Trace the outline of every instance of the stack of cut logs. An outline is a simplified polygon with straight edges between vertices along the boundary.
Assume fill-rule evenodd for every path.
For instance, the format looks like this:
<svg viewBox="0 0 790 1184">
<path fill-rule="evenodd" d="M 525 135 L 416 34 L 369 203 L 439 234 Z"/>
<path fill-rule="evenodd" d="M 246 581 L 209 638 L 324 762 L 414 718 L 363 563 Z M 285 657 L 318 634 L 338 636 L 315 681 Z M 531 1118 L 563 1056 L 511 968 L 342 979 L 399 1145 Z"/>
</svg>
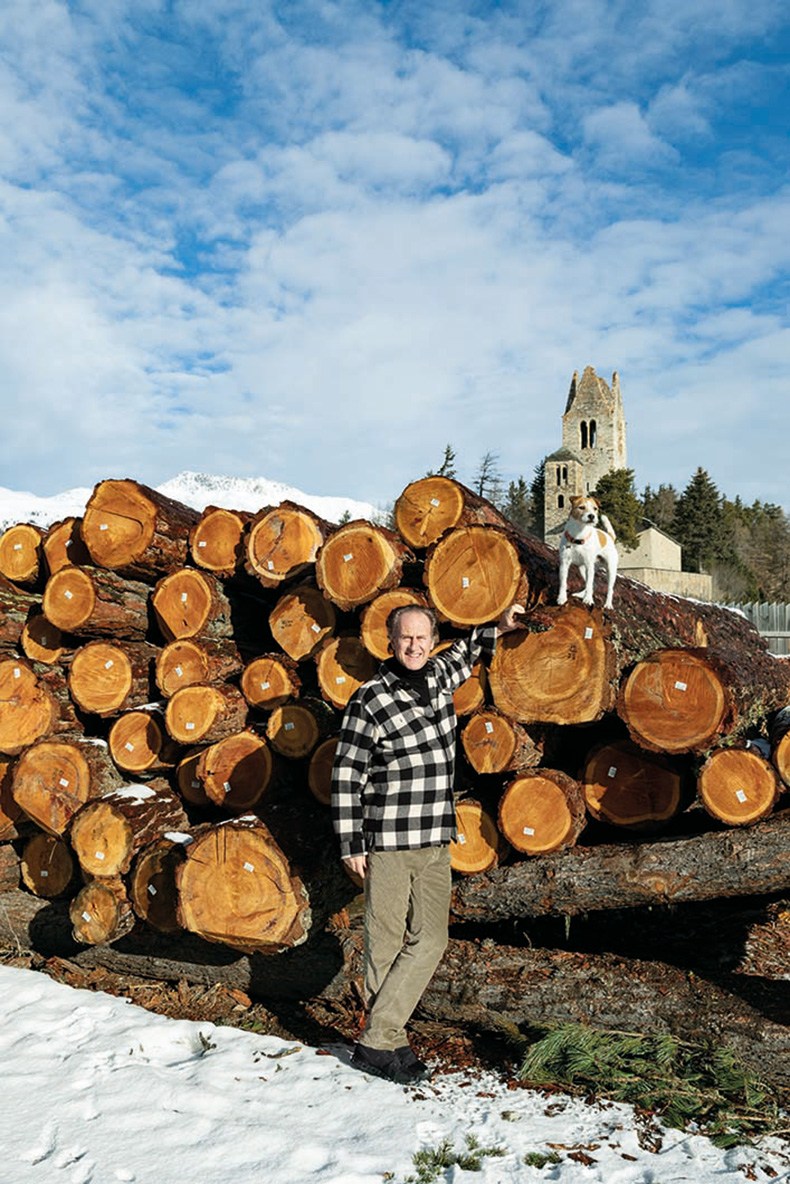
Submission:
<svg viewBox="0 0 790 1184">
<path fill-rule="evenodd" d="M 10 527 L 0 539 L 0 881 L 46 899 L 67 898 L 73 937 L 83 945 L 105 944 L 142 927 L 173 937 L 183 930 L 247 953 L 285 951 L 320 931 L 356 891 L 339 868 L 327 809 L 332 758 L 343 707 L 387 655 L 385 621 L 394 606 L 430 603 L 444 624 L 443 645 L 518 601 L 526 607 L 522 629 L 501 638 L 490 669 L 477 668 L 455 697 L 459 721 L 458 838 L 451 848 L 457 879 L 452 916 L 479 921 L 782 890 L 787 886 L 788 810 L 774 809 L 790 779 L 790 665 L 771 656 L 751 624 L 725 608 L 664 596 L 628 578 L 618 580 L 613 611 L 557 602 L 556 551 L 513 527 L 487 502 L 447 477 L 428 477 L 411 483 L 396 501 L 393 530 L 361 520 L 336 526 L 291 501 L 252 514 L 211 507 L 200 513 L 129 479 L 98 483 L 81 519 L 68 519 L 43 531 L 28 523 Z"/>
</svg>

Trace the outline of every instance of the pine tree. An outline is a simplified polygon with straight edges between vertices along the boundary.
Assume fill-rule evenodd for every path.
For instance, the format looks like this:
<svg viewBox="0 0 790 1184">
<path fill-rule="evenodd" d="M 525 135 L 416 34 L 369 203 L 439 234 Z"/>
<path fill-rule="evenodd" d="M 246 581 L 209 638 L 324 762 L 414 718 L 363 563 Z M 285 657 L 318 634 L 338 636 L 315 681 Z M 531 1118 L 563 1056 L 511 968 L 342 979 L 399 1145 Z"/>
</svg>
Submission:
<svg viewBox="0 0 790 1184">
<path fill-rule="evenodd" d="M 544 537 L 545 507 L 545 459 L 536 465 L 529 491 L 532 513 L 532 532 L 543 540 Z"/>
<path fill-rule="evenodd" d="M 529 488 L 523 476 L 519 476 L 518 480 L 509 482 L 507 493 L 503 507 L 503 512 L 506 518 L 522 530 L 528 532 L 532 530 L 533 514 L 532 500 Z"/>
<path fill-rule="evenodd" d="M 429 470 L 426 476 L 442 476 L 453 480 L 457 477 L 455 466 L 456 455 L 451 445 L 448 442 L 445 446 L 443 459 L 440 467 L 436 470 Z"/>
<path fill-rule="evenodd" d="M 716 487 L 706 471 L 700 467 L 691 479 L 678 500 L 671 530 L 683 548 L 683 570 L 702 572 L 707 570 L 718 560 L 727 560 L 732 554 L 731 542 L 728 537 L 722 507 L 722 500 Z"/>
<path fill-rule="evenodd" d="M 630 549 L 637 546 L 642 516 L 642 504 L 634 491 L 634 471 L 630 469 L 611 470 L 601 478 L 594 494 L 600 502 L 602 511 L 611 519 L 618 541 L 625 547 Z"/>
<path fill-rule="evenodd" d="M 479 496 L 486 498 L 497 506 L 501 498 L 501 491 L 502 481 L 498 466 L 498 455 L 488 450 L 481 459 L 474 481 L 473 487 Z"/>
<path fill-rule="evenodd" d="M 646 486 L 642 496 L 643 510 L 644 517 L 652 524 L 664 531 L 669 531 L 674 518 L 676 506 L 678 499 L 678 493 L 672 485 L 660 484 L 657 490 L 653 491 L 650 486 Z"/>
</svg>

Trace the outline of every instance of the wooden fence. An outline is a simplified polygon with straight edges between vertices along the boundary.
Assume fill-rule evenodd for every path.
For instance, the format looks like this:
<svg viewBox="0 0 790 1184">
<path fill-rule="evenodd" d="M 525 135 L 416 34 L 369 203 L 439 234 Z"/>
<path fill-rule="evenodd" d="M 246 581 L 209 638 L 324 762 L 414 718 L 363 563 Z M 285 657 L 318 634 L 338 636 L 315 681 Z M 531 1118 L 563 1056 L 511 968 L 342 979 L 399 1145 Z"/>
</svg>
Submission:
<svg viewBox="0 0 790 1184">
<path fill-rule="evenodd" d="M 785 656 L 790 655 L 790 604 L 774 603 L 749 603 L 726 606 L 732 609 L 742 612 L 768 642 L 769 650 L 776 655 Z"/>
</svg>

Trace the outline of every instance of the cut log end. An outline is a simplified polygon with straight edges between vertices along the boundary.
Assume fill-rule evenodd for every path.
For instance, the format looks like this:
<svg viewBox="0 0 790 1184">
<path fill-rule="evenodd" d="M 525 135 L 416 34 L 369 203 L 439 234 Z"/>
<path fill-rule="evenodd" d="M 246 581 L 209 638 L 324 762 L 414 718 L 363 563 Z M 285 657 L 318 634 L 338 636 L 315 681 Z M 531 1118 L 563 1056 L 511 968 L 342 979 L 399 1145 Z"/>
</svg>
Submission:
<svg viewBox="0 0 790 1184">
<path fill-rule="evenodd" d="M 306 509 L 285 503 L 258 516 L 249 529 L 246 546 L 248 572 L 257 577 L 264 587 L 277 587 L 285 580 L 295 577 L 314 563 L 326 535 L 320 520 Z"/>
<path fill-rule="evenodd" d="M 495 620 L 515 601 L 524 601 L 527 595 L 527 583 L 516 548 L 504 532 L 496 528 L 473 525 L 450 531 L 431 548 L 425 564 L 424 577 L 431 602 L 441 617 L 459 627 L 468 627 Z"/>
<path fill-rule="evenodd" d="M 464 508 L 463 492 L 457 483 L 447 477 L 431 476 L 416 481 L 407 486 L 398 498 L 395 505 L 395 519 L 397 530 L 410 546 L 419 549 L 426 548 L 459 522 Z"/>
<path fill-rule="evenodd" d="M 780 783 L 775 768 L 753 748 L 721 748 L 710 755 L 699 772 L 697 783 L 698 795 L 704 807 L 709 814 L 730 826 L 750 825 L 769 815 L 773 810 L 779 797 Z"/>
<path fill-rule="evenodd" d="M 704 653 L 687 650 L 672 649 L 660 651 L 637 664 L 628 676 L 620 692 L 618 711 L 628 728 L 632 738 L 641 747 L 658 752 L 674 753 L 703 752 L 712 746 L 725 728 L 732 711 L 731 701 L 718 671 Z"/>
<path fill-rule="evenodd" d="M 400 583 L 403 562 L 408 554 L 406 547 L 394 533 L 365 521 L 357 521 L 343 526 L 325 542 L 318 554 L 316 562 L 316 576 L 318 584 L 328 598 L 341 609 L 347 611 L 368 603 L 381 593 Z"/>
<path fill-rule="evenodd" d="M 0 660 L 0 752 L 10 755 L 17 755 L 37 740 L 50 732 L 58 715 L 57 707 L 52 697 L 37 678 L 35 673 L 29 665 L 14 658 Z"/>
<path fill-rule="evenodd" d="M 16 524 L 5 530 L 0 537 L 0 574 L 15 583 L 24 584 L 32 584 L 37 581 L 41 569 L 42 541 L 43 533 L 40 528 L 32 524 Z"/>
<path fill-rule="evenodd" d="M 316 658 L 316 664 L 319 684 L 324 697 L 334 707 L 342 710 L 359 687 L 374 676 L 378 663 L 357 638 L 352 636 L 341 636 L 333 639 L 327 643 Z"/>
<path fill-rule="evenodd" d="M 203 512 L 200 520 L 190 533 L 190 553 L 195 564 L 218 575 L 231 576 L 243 560 L 243 535 L 246 521 L 249 515 L 216 507 L 208 507 Z"/>
<path fill-rule="evenodd" d="M 289 657 L 298 662 L 314 655 L 334 632 L 336 623 L 336 615 L 334 607 L 318 588 L 311 585 L 304 585 L 280 597 L 269 617 L 269 623 L 272 635 L 276 643 Z"/>
<path fill-rule="evenodd" d="M 499 802 L 499 829 L 514 849 L 528 855 L 538 855 L 560 850 L 575 844 L 586 822 L 584 797 L 580 784 L 557 770 L 541 770 L 518 775 L 509 783 Z"/>
<path fill-rule="evenodd" d="M 477 800 L 465 799 L 456 803 L 456 817 L 457 837 L 450 845 L 451 864 L 452 870 L 464 875 L 469 875 L 487 871 L 497 866 L 508 852 L 508 844 L 498 829 L 495 820 Z"/>
<path fill-rule="evenodd" d="M 622 827 L 647 828 L 673 818 L 682 807 L 684 795 L 684 776 L 678 768 L 654 754 L 644 752 L 630 741 L 619 741 L 596 746 L 586 757 L 582 778 L 587 808 L 592 818 Z"/>
</svg>

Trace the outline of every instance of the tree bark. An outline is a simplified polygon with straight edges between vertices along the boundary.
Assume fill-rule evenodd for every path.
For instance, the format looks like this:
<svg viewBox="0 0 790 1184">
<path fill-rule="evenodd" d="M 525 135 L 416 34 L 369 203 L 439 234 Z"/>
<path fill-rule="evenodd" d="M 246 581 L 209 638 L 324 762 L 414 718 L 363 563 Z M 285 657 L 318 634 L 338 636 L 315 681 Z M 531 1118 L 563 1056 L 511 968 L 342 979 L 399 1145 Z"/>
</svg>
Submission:
<svg viewBox="0 0 790 1184">
<path fill-rule="evenodd" d="M 150 588 L 144 583 L 124 578 L 112 571 L 69 565 L 62 568 L 48 579 L 44 592 L 42 606 L 46 618 L 58 629 L 82 638 L 113 638 L 140 641 L 145 639 L 149 630 L 149 602 Z"/>
<path fill-rule="evenodd" d="M 606 844 L 586 848 L 579 846 L 538 859 L 525 860 L 458 884 L 453 892 L 452 916 L 457 920 L 492 922 L 541 915 L 577 915 L 584 912 L 779 892 L 790 888 L 790 861 L 786 860 L 790 831 L 790 810 L 784 810 L 750 828 L 712 830 L 679 838 L 660 838 L 650 842 Z"/>
<path fill-rule="evenodd" d="M 202 512 L 199 520 L 190 532 L 189 541 L 192 559 L 195 564 L 219 577 L 231 577 L 243 562 L 244 554 L 244 530 L 253 515 L 249 512 L 230 510 L 208 505 Z"/>
<path fill-rule="evenodd" d="M 127 480 L 104 480 L 95 486 L 87 505 L 81 527 L 82 536 L 95 565 L 119 571 L 128 577 L 154 582 L 163 575 L 184 566 L 188 555 L 189 533 L 199 519 L 198 512 L 138 482 Z"/>
<path fill-rule="evenodd" d="M 19 648 L 22 632 L 31 612 L 40 610 L 40 599 L 31 592 L 18 587 L 0 574 L 0 652 L 7 650 L 15 651 Z"/>
<path fill-rule="evenodd" d="M 78 738 L 67 739 L 43 739 L 28 747 L 19 757 L 14 768 L 12 790 L 15 801 L 25 814 L 48 834 L 57 838 L 66 835 L 74 816 L 87 802 L 120 786 L 122 778 L 110 758 L 106 741 Z"/>
<path fill-rule="evenodd" d="M 136 852 L 170 831 L 183 832 L 188 831 L 188 821 L 179 798 L 162 782 L 124 786 L 86 804 L 75 817 L 71 825 L 70 842 L 81 867 L 88 876 L 105 878 L 126 875 Z"/>
<path fill-rule="evenodd" d="M 401 581 L 404 563 L 413 557 L 399 536 L 383 527 L 376 526 L 364 520 L 358 520 L 343 525 L 326 540 L 317 555 L 315 572 L 318 585 L 326 597 L 342 610 L 347 611 L 371 602 L 380 594 L 398 585 Z"/>
<path fill-rule="evenodd" d="M 790 787 L 790 706 L 781 709 L 772 720 L 770 730 L 771 758 L 785 786 Z"/>
<path fill-rule="evenodd" d="M 85 712 L 106 718 L 150 702 L 152 695 L 152 671 L 157 648 L 145 642 L 112 642 L 96 639 L 81 647 L 74 655 L 69 670 L 68 681 L 69 691 L 75 704 Z"/>
<path fill-rule="evenodd" d="M 13 771 L 16 760 L 12 757 L 0 753 L 0 842 L 4 843 L 20 836 L 20 824 L 24 829 L 25 817 L 22 811 L 13 798 Z"/>
</svg>

